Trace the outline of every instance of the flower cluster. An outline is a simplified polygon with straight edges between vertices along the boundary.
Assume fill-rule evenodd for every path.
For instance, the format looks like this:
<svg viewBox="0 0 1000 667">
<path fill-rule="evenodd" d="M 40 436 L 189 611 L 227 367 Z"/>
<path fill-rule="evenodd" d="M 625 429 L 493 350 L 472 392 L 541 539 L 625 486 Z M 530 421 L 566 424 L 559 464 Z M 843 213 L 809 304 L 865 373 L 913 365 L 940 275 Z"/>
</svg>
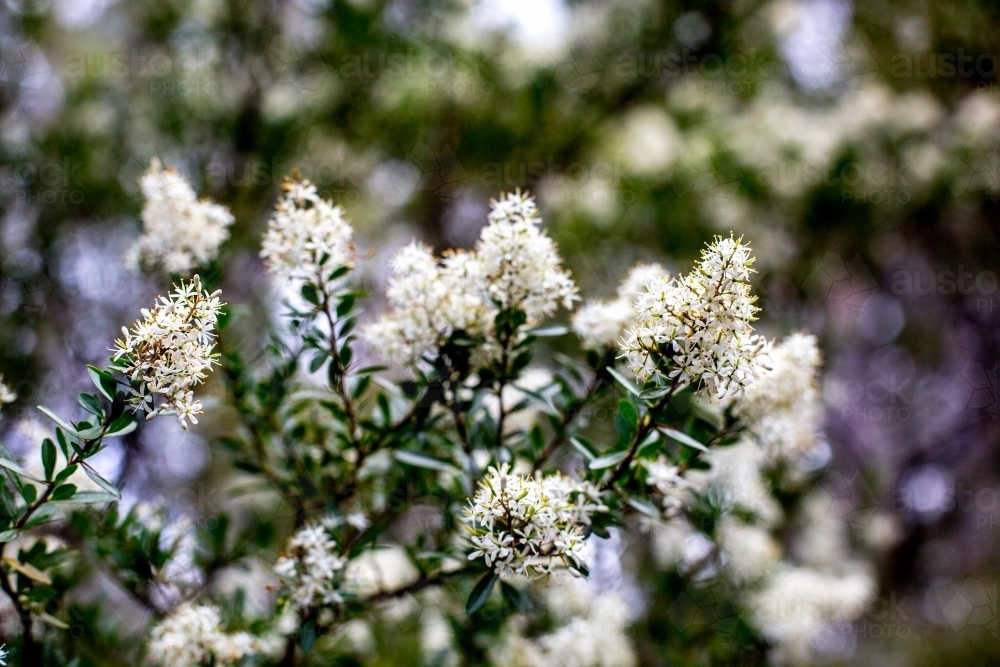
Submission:
<svg viewBox="0 0 1000 667">
<path fill-rule="evenodd" d="M 142 309 L 143 319 L 136 322 L 131 330 L 122 327 L 124 338 L 116 341 L 114 360 L 122 362 L 131 383 L 129 399 L 135 410 L 145 412 L 149 420 L 159 414 L 176 414 L 182 427 L 186 428 L 188 419 L 197 424 L 196 415 L 202 413 L 202 404 L 193 396 L 193 388 L 203 382 L 217 355 L 213 354 L 216 322 L 222 305 L 219 300 L 219 291 L 209 294 L 202 286 L 198 275 L 187 282 L 182 281 L 168 297 L 162 297 L 152 310 Z"/>
<path fill-rule="evenodd" d="M 500 641 L 490 648 L 487 654 L 490 664 L 505 667 L 547 667 L 553 665 L 570 665 L 574 667 L 633 667 L 636 663 L 636 657 L 627 634 L 628 615 L 626 602 L 618 593 L 611 591 L 595 593 L 588 581 L 578 578 L 559 576 L 547 584 L 540 597 L 555 626 L 549 631 L 536 636 L 528 636 L 523 627 L 527 619 L 522 616 L 513 616 L 504 626 Z"/>
<path fill-rule="evenodd" d="M 153 629 L 147 651 L 155 663 L 167 667 L 201 667 L 211 665 L 228 666 L 237 664 L 245 657 L 257 652 L 259 647 L 257 638 L 245 632 L 227 633 L 221 629 L 221 618 L 217 609 L 213 606 L 184 603 Z"/>
<path fill-rule="evenodd" d="M 145 202 L 142 213 L 144 232 L 129 250 L 128 259 L 134 265 L 158 266 L 170 273 L 186 273 L 215 259 L 220 246 L 229 236 L 229 228 L 235 220 L 227 208 L 207 200 L 198 201 L 190 184 L 181 174 L 170 168 L 163 168 L 159 160 L 154 159 L 140 183 Z"/>
<path fill-rule="evenodd" d="M 640 264 L 634 267 L 619 287 L 616 299 L 604 301 L 597 300 L 588 302 L 575 312 L 572 322 L 573 330 L 581 340 L 584 349 L 609 350 L 617 346 L 625 330 L 632 321 L 634 301 L 654 279 L 667 276 L 666 271 L 660 264 Z"/>
<path fill-rule="evenodd" d="M 479 363 L 491 359 L 497 349 L 495 321 L 500 311 L 521 311 L 528 326 L 554 313 L 560 304 L 569 309 L 576 298 L 576 287 L 569 273 L 563 270 L 554 242 L 539 229 L 540 219 L 532 198 L 517 192 L 493 202 L 488 225 L 484 227 L 474 252 L 450 251 L 438 261 L 427 247 L 416 243 L 406 246 L 392 260 L 393 277 L 389 281 L 387 296 L 391 312 L 366 328 L 366 336 L 381 353 L 393 361 L 412 362 L 436 357 L 438 349 L 459 333 L 477 343 Z"/>
<path fill-rule="evenodd" d="M 504 577 L 519 576 L 538 577 L 552 572 L 557 561 L 561 561 L 572 573 L 578 573 L 582 564 L 585 530 L 590 523 L 592 514 L 607 509 L 601 502 L 600 492 L 590 483 L 578 483 L 558 473 L 547 477 L 527 477 L 511 474 L 509 464 L 505 463 L 498 467 L 491 467 L 479 486 L 466 515 L 474 550 L 469 554 L 468 559 L 484 558 L 486 565 Z"/>
<path fill-rule="evenodd" d="M 760 376 L 748 393 L 734 405 L 734 411 L 746 425 L 751 436 L 764 451 L 771 462 L 786 460 L 791 461 L 811 450 L 820 441 L 821 435 L 818 426 L 821 415 L 821 407 L 817 379 L 821 358 L 815 337 L 807 334 L 794 334 L 770 349 L 766 355 L 770 366 L 761 370 Z"/>
<path fill-rule="evenodd" d="M 539 229 L 541 221 L 533 198 L 519 191 L 502 196 L 498 201 L 492 201 L 488 224 L 482 231 L 475 252 L 483 267 L 490 299 L 502 310 L 521 310 L 530 324 L 554 313 L 560 303 L 569 310 L 577 298 L 577 288 L 570 274 L 561 268 L 561 260 L 554 242 Z"/>
<path fill-rule="evenodd" d="M 390 263 L 394 274 L 389 281 L 386 296 L 393 312 L 366 328 L 366 335 L 386 357 L 398 361 L 416 360 L 426 355 L 431 355 L 458 331 L 473 339 L 483 339 L 488 335 L 495 313 L 482 288 L 484 281 L 482 267 L 473 254 L 461 251 L 448 253 L 439 261 L 433 256 L 430 247 L 413 242 L 396 254 Z"/>
<path fill-rule="evenodd" d="M 289 541 L 284 552 L 275 565 L 275 571 L 288 588 L 292 605 L 301 612 L 317 606 L 337 604 L 343 601 L 340 586 L 347 563 L 346 559 L 338 553 L 336 542 L 331 538 L 326 526 L 322 524 L 313 524 L 300 529 Z"/>
<path fill-rule="evenodd" d="M 716 398 L 741 395 L 758 375 L 757 358 L 764 341 L 754 333 L 751 325 L 758 310 L 748 282 L 753 261 L 749 247 L 735 239 L 718 237 L 703 253 L 700 261 L 690 273 L 682 277 L 659 277 L 651 281 L 635 301 L 635 319 L 622 342 L 621 348 L 630 368 L 641 381 L 662 378 L 682 386 L 693 384 L 701 386 Z"/>
<path fill-rule="evenodd" d="M 689 483 L 681 474 L 678 467 L 667 462 L 665 457 L 661 456 L 656 460 L 643 462 L 647 475 L 646 483 L 653 488 L 656 494 L 660 499 L 664 512 L 668 517 L 676 514 L 683 506 L 685 493 L 689 487 Z"/>
<path fill-rule="evenodd" d="M 765 637 L 778 645 L 777 653 L 771 656 L 775 662 L 805 663 L 809 661 L 813 643 L 835 624 L 853 621 L 861 615 L 875 593 L 874 583 L 870 576 L 861 572 L 841 574 L 825 573 L 809 568 L 789 566 L 772 576 L 759 592 L 750 595 L 748 602 L 753 622 Z"/>
<path fill-rule="evenodd" d="M 283 279 L 324 284 L 327 277 L 323 274 L 341 267 L 350 267 L 354 257 L 352 241 L 353 229 L 344 217 L 343 210 L 320 197 L 315 186 L 307 180 L 296 177 L 283 183 L 284 196 L 278 203 L 263 237 L 261 255 L 270 271 Z"/>
</svg>

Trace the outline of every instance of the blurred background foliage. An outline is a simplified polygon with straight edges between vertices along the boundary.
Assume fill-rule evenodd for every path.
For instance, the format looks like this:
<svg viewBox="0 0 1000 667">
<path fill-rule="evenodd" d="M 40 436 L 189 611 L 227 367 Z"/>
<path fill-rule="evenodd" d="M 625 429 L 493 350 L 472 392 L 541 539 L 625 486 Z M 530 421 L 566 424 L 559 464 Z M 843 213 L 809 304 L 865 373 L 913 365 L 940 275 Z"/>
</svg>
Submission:
<svg viewBox="0 0 1000 667">
<path fill-rule="evenodd" d="M 20 394 L 0 425 L 14 448 L 35 404 L 66 405 L 85 383 L 84 364 L 105 361 L 110 340 L 165 283 L 129 271 L 121 256 L 139 230 L 138 178 L 154 156 L 190 175 L 199 192 L 229 206 L 238 220 L 221 259 L 224 295 L 262 318 L 278 302 L 257 258 L 260 236 L 284 175 L 296 167 L 345 209 L 358 230 L 365 283 L 377 295 L 390 251 L 415 235 L 440 249 L 472 245 L 493 196 L 515 188 L 531 189 L 586 297 L 606 297 L 635 260 L 656 260 L 684 270 L 714 232 L 743 234 L 757 250 L 763 331 L 771 336 L 805 328 L 821 336 L 827 355 L 824 389 L 832 460 L 831 497 L 844 514 L 876 507 L 892 519 L 880 571 L 885 614 L 873 611 L 830 658 L 895 665 L 994 664 L 999 654 L 997 597 L 1000 473 L 997 422 L 1000 295 L 997 290 L 1000 7 L 986 0 L 737 0 L 727 1 L 433 0 L 7 0 L 0 10 L 0 194 L 2 261 L 0 369 Z M 102 453 L 104 467 L 131 499 L 164 497 L 187 513 L 208 515 L 225 503 L 226 460 L 206 446 L 211 422 L 197 435 L 154 424 L 154 436 Z M 646 581 L 650 618 L 634 629 L 646 664 L 754 661 L 760 656 L 726 656 L 726 634 L 709 653 L 685 654 L 685 635 L 701 631 L 674 621 L 678 592 L 662 581 Z M 96 619 L 80 623 L 102 641 L 115 645 Z M 385 650 L 406 652 L 404 638 Z"/>
</svg>

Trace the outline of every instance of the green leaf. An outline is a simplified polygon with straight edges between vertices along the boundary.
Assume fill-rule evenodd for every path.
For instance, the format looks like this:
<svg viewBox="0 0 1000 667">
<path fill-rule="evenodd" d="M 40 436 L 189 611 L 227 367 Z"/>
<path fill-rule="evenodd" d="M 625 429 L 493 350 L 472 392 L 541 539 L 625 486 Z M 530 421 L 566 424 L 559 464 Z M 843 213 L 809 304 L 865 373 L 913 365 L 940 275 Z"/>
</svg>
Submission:
<svg viewBox="0 0 1000 667">
<path fill-rule="evenodd" d="M 93 415 L 97 416 L 99 418 L 103 418 L 104 411 L 97 396 L 93 394 L 81 393 L 78 398 L 78 401 L 83 408 Z"/>
<path fill-rule="evenodd" d="M 77 487 L 73 484 L 64 484 L 55 488 L 50 497 L 52 501 L 63 501 L 71 498 L 77 493 Z"/>
<path fill-rule="evenodd" d="M 43 442 L 41 448 L 41 453 L 46 480 L 51 480 L 53 475 L 57 455 L 55 445 L 51 439 L 46 438 Z"/>
<path fill-rule="evenodd" d="M 433 469 L 451 473 L 460 473 L 459 469 L 455 466 L 448 462 L 419 453 L 405 450 L 397 450 L 394 455 L 397 461 L 405 464 L 429 469 Z"/>
<path fill-rule="evenodd" d="M 116 487 L 93 470 L 85 463 L 82 468 L 89 478 L 108 493 L 113 495 L 118 501 L 122 498 L 121 494 Z"/>
<path fill-rule="evenodd" d="M 607 370 L 608 374 L 613 378 L 624 388 L 630 393 L 637 397 L 641 397 L 641 391 L 633 382 L 612 368 L 608 367 Z"/>
<path fill-rule="evenodd" d="M 17 538 L 18 534 L 19 534 L 17 530 L 6 530 L 0 533 L 0 543 L 5 543 L 10 542 Z"/>
<path fill-rule="evenodd" d="M 628 498 L 627 503 L 639 512 L 649 517 L 658 519 L 662 517 L 660 511 L 650 503 L 634 498 Z"/>
<path fill-rule="evenodd" d="M 56 428 L 56 437 L 60 447 L 64 455 L 67 460 L 69 459 L 69 446 L 67 442 L 66 436 L 61 428 Z"/>
<path fill-rule="evenodd" d="M 79 439 L 87 441 L 95 440 L 101 437 L 104 433 L 104 428 L 103 424 L 97 424 L 99 425 L 83 428 L 77 431 L 77 435 Z"/>
<path fill-rule="evenodd" d="M 76 493 L 72 498 L 62 502 L 69 502 L 77 504 L 87 504 L 113 502 L 120 498 L 112 494 L 99 491 L 82 491 Z"/>
<path fill-rule="evenodd" d="M 655 389 L 645 390 L 640 393 L 640 398 L 649 401 L 661 398 L 671 391 L 671 387 L 660 387 Z"/>
<path fill-rule="evenodd" d="M 526 330 L 525 333 L 530 336 L 539 337 L 556 337 L 564 335 L 568 332 L 568 328 L 561 325 L 549 325 Z"/>
<path fill-rule="evenodd" d="M 336 314 L 337 318 L 343 317 L 350 312 L 354 305 L 356 296 L 352 294 L 348 294 L 342 298 L 336 309 Z"/>
<path fill-rule="evenodd" d="M 628 424 L 634 428 L 638 425 L 638 414 L 631 402 L 626 399 L 621 399 L 618 404 L 618 411 L 621 416 Z"/>
<path fill-rule="evenodd" d="M 39 410 L 57 424 L 61 428 L 72 436 L 77 437 L 78 435 L 76 429 L 53 412 L 44 406 L 37 406 Z"/>
<path fill-rule="evenodd" d="M 31 516 L 31 518 L 24 526 L 25 530 L 33 528 L 43 524 L 50 520 L 58 511 L 58 506 L 50 502 L 42 504 Z"/>
<path fill-rule="evenodd" d="M 92 382 L 101 394 L 110 401 L 114 402 L 114 396 L 117 384 L 114 376 L 92 365 L 87 365 L 88 373 Z"/>
<path fill-rule="evenodd" d="M 629 453 L 626 451 L 619 451 L 603 455 L 591 461 L 590 462 L 588 467 L 592 470 L 599 470 L 614 467 L 626 458 Z"/>
<path fill-rule="evenodd" d="M 637 449 L 637 458 L 647 458 L 661 448 L 661 435 L 653 429 L 639 445 Z"/>
<path fill-rule="evenodd" d="M 54 480 L 54 482 L 58 484 L 69 477 L 77 471 L 78 465 L 74 464 L 68 466 L 57 474 Z"/>
<path fill-rule="evenodd" d="M 330 274 L 328 280 L 332 282 L 346 275 L 350 268 L 346 266 L 340 266 Z"/>
<path fill-rule="evenodd" d="M 593 447 L 578 437 L 570 437 L 569 440 L 570 444 L 573 448 L 575 450 L 583 456 L 586 461 L 592 462 L 596 457 Z"/>
<path fill-rule="evenodd" d="M 707 452 L 709 451 L 707 447 L 693 438 L 679 430 L 664 426 L 659 426 L 657 429 L 665 435 L 682 444 L 686 445 L 703 452 Z"/>
<path fill-rule="evenodd" d="M 320 302 L 318 289 L 313 283 L 305 283 L 301 289 L 301 295 L 306 301 L 314 305 L 319 305 Z"/>
<path fill-rule="evenodd" d="M 319 353 L 310 361 L 309 368 L 310 372 L 314 373 L 318 371 L 326 361 L 328 357 L 328 353 L 324 351 Z"/>
<path fill-rule="evenodd" d="M 470 615 L 474 613 L 486 603 L 499 577 L 496 572 L 491 571 L 487 573 L 477 582 L 469 596 L 466 607 L 466 612 Z"/>
<path fill-rule="evenodd" d="M 21 476 L 36 482 L 44 483 L 44 480 L 39 479 L 29 473 L 20 466 L 16 462 L 8 460 L 9 459 L 0 458 L 0 466 L 9 470 Z"/>
<path fill-rule="evenodd" d="M 31 484 L 24 484 L 21 488 L 21 492 L 25 502 L 29 505 L 33 504 L 37 498 L 37 490 L 35 486 Z"/>
<path fill-rule="evenodd" d="M 135 430 L 138 424 L 133 414 L 127 411 L 122 413 L 119 417 L 114 420 L 108 428 L 105 434 L 106 437 L 115 437 L 127 435 Z"/>
</svg>

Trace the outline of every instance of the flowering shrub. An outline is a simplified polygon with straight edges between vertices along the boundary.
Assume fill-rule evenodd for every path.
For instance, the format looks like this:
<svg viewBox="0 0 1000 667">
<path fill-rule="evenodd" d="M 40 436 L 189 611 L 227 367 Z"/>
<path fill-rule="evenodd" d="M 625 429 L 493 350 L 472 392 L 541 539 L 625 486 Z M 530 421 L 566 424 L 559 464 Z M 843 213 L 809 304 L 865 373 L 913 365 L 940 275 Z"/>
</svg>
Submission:
<svg viewBox="0 0 1000 667">
<path fill-rule="evenodd" d="M 130 660 L 168 667 L 329 664 L 338 655 L 364 662 L 373 627 L 415 618 L 423 659 L 434 664 L 633 665 L 639 659 L 626 633 L 644 604 L 601 580 L 614 542 L 649 543 L 656 568 L 679 587 L 723 583 L 741 631 L 728 651 L 771 650 L 775 660 L 803 661 L 828 626 L 856 619 L 874 591 L 869 567 L 839 526 L 836 559 L 824 560 L 795 548 L 798 534 L 831 517 L 799 512 L 801 501 L 813 498 L 824 451 L 816 386 L 820 358 L 815 339 L 803 333 L 768 342 L 752 328 L 758 312 L 750 281 L 754 256 L 742 239 L 718 237 L 687 275 L 671 275 L 659 264 L 634 268 L 613 300 L 587 303 L 571 318 L 582 356 L 558 354 L 547 341 L 570 332 L 546 320 L 574 307 L 578 292 L 529 195 L 518 192 L 496 200 L 474 250 L 435 254 L 417 242 L 401 249 L 392 260 L 385 312 L 358 330 L 363 297 L 353 272 L 365 258 L 355 252 L 345 212 L 322 199 L 313 185 L 297 177 L 288 181 L 264 236 L 261 257 L 288 297 L 266 346 L 255 350 L 239 337 L 239 307 L 222 303 L 216 277 L 181 279 L 114 344 L 110 366 L 88 370 L 97 392 L 79 395 L 86 417 L 72 421 L 42 407 L 54 432 L 39 442 L 40 471 L 0 447 L 3 567 L 1 582 L 21 629 L 11 649 L 26 664 L 70 664 L 79 647 L 65 631 L 75 604 L 65 562 L 92 563 L 152 617 L 144 646 Z M 142 428 L 134 415 L 171 415 L 206 429 L 243 475 L 231 491 L 256 508 L 236 518 L 221 512 L 197 526 L 170 507 L 117 506 L 122 494 L 87 462 L 112 439 Z M 139 245 L 169 271 L 184 273 L 214 261 L 227 219 L 213 203 L 196 201 L 189 184 L 155 164 L 144 180 L 146 232 Z M 210 224 L 218 227 L 191 248 L 189 231 Z M 612 407 L 611 424 L 593 418 L 598 405 Z M 203 406 L 194 389 L 212 396 Z"/>
</svg>

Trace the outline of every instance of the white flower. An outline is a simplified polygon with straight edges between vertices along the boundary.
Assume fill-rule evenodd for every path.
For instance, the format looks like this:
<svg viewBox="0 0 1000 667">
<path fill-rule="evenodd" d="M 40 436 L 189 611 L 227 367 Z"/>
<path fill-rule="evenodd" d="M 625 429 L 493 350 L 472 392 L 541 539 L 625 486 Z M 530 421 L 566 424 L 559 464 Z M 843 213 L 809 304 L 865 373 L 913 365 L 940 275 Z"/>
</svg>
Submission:
<svg viewBox="0 0 1000 667">
<path fill-rule="evenodd" d="M 165 667 L 200 667 L 212 664 L 223 666 L 236 665 L 245 657 L 258 651 L 257 638 L 244 632 L 228 634 L 221 629 L 221 620 L 218 610 L 214 606 L 185 603 L 179 607 L 153 629 L 148 646 L 148 653 L 154 662 Z"/>
<path fill-rule="evenodd" d="M 830 574 L 803 567 L 786 567 L 776 573 L 766 581 L 762 589 L 749 595 L 746 602 L 751 612 L 751 620 L 764 637 L 777 645 L 774 655 L 775 662 L 807 663 L 810 657 L 812 644 L 831 623 L 853 621 L 861 615 L 875 592 L 874 582 L 867 574 L 858 572 L 842 575 Z"/>
<path fill-rule="evenodd" d="M 634 301 L 654 279 L 666 276 L 666 271 L 660 264 L 640 264 L 633 267 L 618 289 L 617 299 L 606 301 L 589 301 L 575 313 L 572 320 L 573 329 L 580 339 L 585 349 L 608 350 L 617 346 L 627 326 L 632 322 Z"/>
<path fill-rule="evenodd" d="M 768 573 L 780 560 L 782 553 L 780 545 L 766 530 L 745 523 L 731 516 L 721 518 L 715 528 L 715 539 L 722 553 L 725 571 L 731 580 L 739 585 L 755 582 Z"/>
<path fill-rule="evenodd" d="M 530 325 L 555 312 L 560 303 L 569 310 L 577 298 L 577 288 L 570 274 L 561 268 L 561 261 L 554 242 L 539 229 L 541 221 L 533 198 L 518 191 L 491 202 L 490 222 L 482 231 L 475 251 L 484 268 L 489 296 L 502 310 L 518 309 L 524 312 Z"/>
<path fill-rule="evenodd" d="M 372 549 L 364 552 L 347 564 L 345 576 L 345 587 L 352 593 L 361 597 L 369 597 L 379 593 L 400 589 L 419 579 L 419 573 L 413 565 L 405 550 L 397 546 L 390 547 Z"/>
<path fill-rule="evenodd" d="M 670 517 L 676 514 L 682 508 L 685 494 L 690 485 L 680 473 L 677 467 L 667 462 L 664 456 L 660 456 L 656 461 L 645 461 L 641 464 L 645 467 L 647 474 L 646 483 L 652 487 L 660 498 L 665 515 Z"/>
<path fill-rule="evenodd" d="M 763 451 L 750 439 L 744 439 L 731 446 L 714 448 L 702 457 L 711 467 L 708 471 L 693 470 L 688 472 L 687 479 L 699 492 L 708 494 L 716 506 L 725 511 L 738 511 L 753 515 L 765 526 L 773 526 L 782 518 L 782 509 L 772 495 L 762 474 L 762 468 L 766 462 Z"/>
<path fill-rule="evenodd" d="M 680 278 L 662 276 L 653 279 L 637 297 L 634 306 L 634 322 L 622 341 L 621 348 L 630 368 L 641 381 L 657 378 L 683 386 L 690 384 L 698 385 L 717 398 L 742 394 L 758 375 L 756 359 L 764 341 L 754 333 L 751 324 L 757 311 L 748 281 L 753 261 L 749 247 L 734 239 L 718 237 L 703 253 L 700 261 L 690 273 Z"/>
<path fill-rule="evenodd" d="M 193 388 L 203 382 L 217 355 L 213 354 L 217 318 L 222 305 L 218 298 L 220 291 L 209 294 L 202 287 L 199 276 L 195 275 L 189 283 L 182 281 L 168 297 L 162 297 L 152 310 L 142 308 L 143 319 L 136 322 L 131 331 L 123 327 L 124 338 L 116 341 L 114 360 L 121 360 L 132 383 L 130 402 L 135 410 L 147 413 L 147 420 L 160 414 L 176 414 L 182 427 L 187 428 L 187 419 L 197 423 L 195 416 L 203 411 L 200 401 L 194 399 Z"/>
<path fill-rule="evenodd" d="M 235 220 L 227 208 L 207 200 L 198 201 L 190 184 L 181 174 L 170 168 L 164 169 L 156 158 L 139 183 L 145 199 L 142 215 L 144 231 L 129 251 L 130 263 L 161 267 L 169 273 L 186 273 L 215 259 L 222 243 L 229 238 L 228 228 Z"/>
<path fill-rule="evenodd" d="M 286 280 L 311 282 L 317 284 L 325 284 L 329 276 L 325 275 L 340 267 L 351 267 L 354 256 L 352 241 L 353 229 L 345 219 L 341 208 L 319 197 L 315 186 L 307 180 L 296 178 L 283 184 L 284 196 L 277 204 L 262 240 L 261 257 L 265 259 L 269 271 Z"/>
<path fill-rule="evenodd" d="M 538 577 L 552 572 L 556 562 L 561 562 L 574 573 L 578 573 L 581 564 L 585 530 L 594 512 L 607 510 L 601 502 L 600 493 L 590 482 L 576 482 L 558 473 L 545 477 L 527 477 L 511 474 L 509 464 L 505 463 L 498 468 L 492 466 L 479 486 L 465 517 L 470 527 L 473 549 L 468 559 L 484 558 L 486 565 L 504 577 L 519 576 Z"/>
<path fill-rule="evenodd" d="M 746 425 L 750 434 L 762 448 L 771 462 L 792 461 L 813 449 L 821 438 L 819 424 L 822 414 L 822 407 L 818 389 L 817 376 L 822 359 L 814 336 L 803 334 L 794 334 L 771 348 L 763 356 L 768 363 L 760 371 L 760 376 L 745 396 L 735 402 L 734 411 Z"/>
<path fill-rule="evenodd" d="M 365 336 L 381 355 L 396 362 L 417 363 L 436 359 L 440 348 L 458 334 L 472 345 L 473 366 L 484 365 L 496 357 L 500 349 L 494 324 L 500 311 L 521 310 L 526 318 L 526 327 L 555 312 L 560 303 L 569 309 L 576 298 L 576 287 L 568 273 L 561 269 L 561 261 L 552 240 L 539 230 L 537 212 L 531 197 L 517 193 L 507 195 L 496 202 L 474 252 L 448 251 L 438 260 L 427 246 L 415 242 L 398 251 L 391 263 L 392 273 L 386 293 L 391 311 L 365 329 Z"/>
<path fill-rule="evenodd" d="M 365 329 L 366 337 L 384 357 L 399 362 L 409 362 L 436 356 L 438 348 L 446 343 L 455 333 L 462 332 L 471 339 L 483 339 L 490 333 L 496 309 L 485 296 L 483 268 L 473 254 L 461 251 L 448 253 L 438 262 L 428 246 L 413 242 L 398 252 L 390 263 L 394 275 L 389 281 L 386 296 L 393 311 Z"/>
<path fill-rule="evenodd" d="M 275 571 L 289 590 L 291 603 L 297 610 L 306 611 L 312 607 L 337 604 L 343 601 L 340 586 L 347 561 L 337 550 L 337 544 L 330 536 L 325 525 L 313 524 L 300 529 L 289 541 L 284 552 L 275 565 Z"/>
<path fill-rule="evenodd" d="M 14 402 L 17 398 L 16 392 L 8 385 L 4 381 L 4 377 L 2 373 L 0 373 L 0 409 L 5 404 Z"/>
<path fill-rule="evenodd" d="M 547 583 L 540 596 L 555 625 L 549 632 L 533 637 L 526 636 L 523 627 L 525 618 L 517 614 L 505 623 L 499 641 L 490 647 L 487 653 L 490 664 L 506 667 L 632 667 L 637 661 L 626 631 L 629 616 L 627 605 L 619 594 L 612 592 L 595 594 L 586 581 L 575 577 L 555 576 Z"/>
<path fill-rule="evenodd" d="M 8 654 L 5 648 L 5 644 L 0 644 L 0 667 L 6 667 L 7 665 Z"/>
</svg>

